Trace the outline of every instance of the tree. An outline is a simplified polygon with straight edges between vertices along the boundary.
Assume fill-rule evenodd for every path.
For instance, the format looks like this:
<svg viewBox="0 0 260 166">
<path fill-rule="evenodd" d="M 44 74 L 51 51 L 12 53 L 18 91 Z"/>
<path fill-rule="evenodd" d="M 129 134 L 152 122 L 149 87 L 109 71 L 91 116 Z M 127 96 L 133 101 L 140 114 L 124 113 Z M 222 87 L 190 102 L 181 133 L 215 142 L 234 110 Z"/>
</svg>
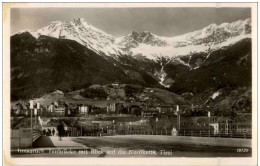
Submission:
<svg viewBox="0 0 260 166">
<path fill-rule="evenodd" d="M 141 108 L 137 106 L 133 106 L 131 109 L 131 113 L 132 115 L 136 115 L 137 117 L 141 115 Z"/>
<path fill-rule="evenodd" d="M 122 108 L 118 111 L 122 114 L 127 114 L 128 113 L 128 109 L 125 107 L 120 107 Z"/>
<path fill-rule="evenodd" d="M 87 88 L 82 92 L 80 92 L 80 95 L 87 98 L 93 98 L 91 99 L 97 98 L 102 99 L 106 99 L 108 95 L 104 90 L 105 89 L 99 88 L 96 89 L 92 88 Z"/>
<path fill-rule="evenodd" d="M 143 89 L 143 87 L 134 87 L 130 85 L 126 85 L 124 88 L 125 93 L 127 97 L 133 97 L 134 95 L 135 94 L 142 91 Z"/>
</svg>

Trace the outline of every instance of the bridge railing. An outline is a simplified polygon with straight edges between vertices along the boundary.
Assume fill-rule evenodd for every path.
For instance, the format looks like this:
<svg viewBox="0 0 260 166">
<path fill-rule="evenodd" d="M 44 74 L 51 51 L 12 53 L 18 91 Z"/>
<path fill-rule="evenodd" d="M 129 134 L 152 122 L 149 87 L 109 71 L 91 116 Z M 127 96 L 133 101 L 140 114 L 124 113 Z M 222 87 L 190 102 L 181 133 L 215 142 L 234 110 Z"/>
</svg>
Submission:
<svg viewBox="0 0 260 166">
<path fill-rule="evenodd" d="M 217 133 L 213 131 L 199 130 L 181 130 L 174 135 L 177 136 L 181 136 L 200 137 L 212 137 L 231 138 L 239 138 L 250 139 L 253 137 L 252 136 L 251 132 L 245 132 L 247 131 L 240 132 L 230 131 L 224 132 L 222 131 Z M 131 130 L 119 131 L 115 130 L 103 131 L 94 131 L 82 132 L 83 134 L 78 130 L 79 135 L 83 136 L 100 136 L 100 135 L 104 136 L 109 135 L 109 136 L 118 135 L 158 135 L 173 136 L 172 132 L 165 130 Z"/>
<path fill-rule="evenodd" d="M 251 139 L 252 137 L 252 133 L 249 131 L 245 131 L 239 132 L 231 130 L 215 132 L 214 131 L 198 130 L 181 130 L 178 134 L 178 136 L 185 136 L 208 137 L 214 137 L 231 138 L 240 138 Z"/>
<path fill-rule="evenodd" d="M 38 138 L 42 136 L 42 132 L 43 131 L 39 130 L 34 129 L 32 135 L 32 142 L 35 142 Z"/>
</svg>

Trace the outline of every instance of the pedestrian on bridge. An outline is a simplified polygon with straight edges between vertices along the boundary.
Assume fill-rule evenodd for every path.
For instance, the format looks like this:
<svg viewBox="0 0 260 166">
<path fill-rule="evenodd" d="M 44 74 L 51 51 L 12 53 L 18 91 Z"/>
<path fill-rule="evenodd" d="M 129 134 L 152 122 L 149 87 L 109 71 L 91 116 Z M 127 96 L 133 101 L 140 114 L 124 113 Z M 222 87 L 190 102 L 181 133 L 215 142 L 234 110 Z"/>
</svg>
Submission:
<svg viewBox="0 0 260 166">
<path fill-rule="evenodd" d="M 48 133 L 47 131 L 48 134 L 46 135 L 51 136 L 51 129 L 48 129 Z"/>
<path fill-rule="evenodd" d="M 55 136 L 55 129 L 53 127 L 52 131 L 52 135 Z"/>
<path fill-rule="evenodd" d="M 59 138 L 60 142 L 61 140 L 61 138 L 64 130 L 63 127 L 61 120 L 60 123 L 57 127 Z"/>
<path fill-rule="evenodd" d="M 44 128 L 43 133 L 44 137 L 46 134 L 46 130 Z"/>
</svg>

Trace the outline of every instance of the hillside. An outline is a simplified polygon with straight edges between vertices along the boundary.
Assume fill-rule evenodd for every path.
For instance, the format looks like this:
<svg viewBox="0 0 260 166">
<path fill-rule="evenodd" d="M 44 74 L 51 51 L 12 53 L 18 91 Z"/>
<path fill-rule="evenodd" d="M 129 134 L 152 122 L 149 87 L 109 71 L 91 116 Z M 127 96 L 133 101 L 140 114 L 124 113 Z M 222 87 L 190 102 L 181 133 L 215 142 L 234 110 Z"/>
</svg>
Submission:
<svg viewBox="0 0 260 166">
<path fill-rule="evenodd" d="M 143 82 L 130 77 L 119 67 L 118 67 L 110 61 L 72 40 L 58 39 L 46 36 L 40 36 L 37 40 L 29 33 L 22 33 L 24 34 L 15 35 L 11 37 L 11 87 L 12 100 L 23 99 L 27 98 L 38 97 L 44 93 L 53 91 L 59 89 L 65 91 L 69 91 L 79 89 L 94 83 L 110 83 L 118 81 L 125 83 L 141 83 L 145 84 L 145 78 Z"/>
<path fill-rule="evenodd" d="M 241 20 L 230 23 L 223 23 L 219 25 L 212 24 L 199 30 L 178 36 L 172 37 L 164 37 L 156 35 L 148 31 L 140 32 L 133 32 L 128 35 L 117 38 L 103 31 L 96 28 L 83 19 L 74 19 L 73 21 L 65 22 L 58 21 L 52 22 L 46 26 L 35 31 L 23 31 L 11 36 L 11 97 L 13 101 L 22 99 L 39 98 L 52 92 L 57 90 L 61 90 L 67 95 L 71 93 L 76 93 L 68 101 L 81 101 L 88 100 L 74 90 L 84 89 L 96 83 L 102 86 L 114 83 L 136 85 L 141 86 L 148 91 L 153 91 L 153 93 L 138 93 L 130 97 L 121 89 L 113 90 L 109 93 L 108 97 L 112 99 L 120 98 L 123 100 L 148 99 L 152 102 L 179 104 L 210 104 L 218 109 L 224 110 L 234 104 L 235 100 L 229 100 L 231 92 L 238 91 L 237 98 L 241 98 L 240 89 L 251 90 L 251 19 Z M 221 92 L 221 102 L 217 96 L 216 100 L 208 101 L 211 96 L 215 96 Z M 245 95 L 246 101 L 250 101 L 251 95 Z M 223 102 L 225 106 L 222 108 L 217 104 Z M 107 86 L 104 90 L 108 91 Z"/>
<path fill-rule="evenodd" d="M 106 107 L 109 102 L 121 100 L 121 101 L 130 102 L 131 98 L 135 98 L 134 102 L 147 102 L 153 104 L 159 103 L 162 104 L 187 104 L 187 102 L 184 98 L 169 91 L 163 89 L 157 88 L 147 88 L 135 85 L 123 84 L 118 87 L 114 87 L 110 85 L 112 84 L 106 84 L 108 85 L 101 86 L 93 85 L 88 88 L 94 88 L 98 87 L 98 89 L 103 89 L 107 92 L 108 96 L 106 99 L 88 98 L 85 97 L 80 93 L 84 91 L 84 89 L 73 91 L 67 92 L 63 92 L 59 90 L 54 91 L 50 93 L 44 95 L 35 99 L 35 101 L 45 106 L 47 106 L 56 101 L 63 101 L 67 104 L 85 104 L 92 105 L 92 104 L 99 107 Z M 125 87 L 125 86 L 141 88 L 139 92 L 129 96 L 128 92 L 126 92 Z M 15 105 L 18 102 L 14 102 Z"/>
<path fill-rule="evenodd" d="M 149 82 L 150 86 L 158 83 L 165 87 L 169 87 L 174 81 L 173 74 L 178 71 L 179 67 L 182 70 L 195 69 L 199 68 L 201 64 L 212 52 L 226 47 L 230 47 L 243 39 L 251 39 L 251 19 L 239 20 L 229 23 L 223 23 L 218 25 L 213 23 L 199 30 L 187 33 L 179 36 L 169 37 L 158 36 L 149 31 L 137 32 L 133 31 L 127 35 L 119 37 L 115 37 L 95 27 L 89 23 L 83 18 L 79 18 L 71 21 L 62 22 L 60 21 L 54 21 L 45 26 L 35 31 L 27 30 L 16 33 L 18 34 L 29 33 L 36 39 L 42 36 L 47 36 L 59 39 L 73 40 L 106 59 L 111 61 L 133 79 L 136 79 L 143 83 Z M 173 72 L 167 72 L 165 65 L 172 63 Z"/>
<path fill-rule="evenodd" d="M 222 88 L 229 88 L 233 89 L 237 88 L 241 86 L 251 86 L 251 39 L 245 39 L 241 41 L 229 47 L 228 47 L 214 51 L 206 58 L 202 59 L 200 58 L 202 62 L 200 68 L 192 70 L 180 68 L 175 70 L 176 65 L 170 64 L 165 67 L 165 71 L 174 78 L 174 82 L 171 86 L 171 89 L 175 92 L 180 94 L 185 92 L 200 93 L 212 88 L 216 91 Z"/>
</svg>

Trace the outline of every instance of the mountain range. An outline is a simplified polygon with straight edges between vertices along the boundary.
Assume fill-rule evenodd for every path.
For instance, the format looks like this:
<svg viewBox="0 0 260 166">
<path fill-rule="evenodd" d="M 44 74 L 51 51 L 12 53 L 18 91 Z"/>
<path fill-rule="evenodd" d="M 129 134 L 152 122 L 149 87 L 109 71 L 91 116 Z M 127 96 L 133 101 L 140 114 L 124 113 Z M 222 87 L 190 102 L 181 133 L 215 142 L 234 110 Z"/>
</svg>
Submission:
<svg viewBox="0 0 260 166">
<path fill-rule="evenodd" d="M 251 19 L 241 20 L 230 23 L 223 23 L 219 25 L 211 24 L 203 29 L 178 36 L 172 37 L 164 37 L 158 36 L 148 31 L 140 32 L 140 33 L 133 31 L 128 35 L 120 37 L 115 37 L 103 31 L 96 28 L 82 18 L 67 22 L 55 21 L 46 26 L 35 31 L 27 30 L 16 33 L 20 34 L 24 32 L 28 32 L 37 39 L 38 37 L 43 35 L 53 37 L 59 39 L 68 39 L 76 41 L 99 54 L 105 54 L 106 56 L 110 56 L 124 54 L 135 56 L 140 54 L 146 57 L 146 58 L 155 60 L 161 57 L 175 58 L 179 56 L 190 54 L 192 52 L 206 52 L 210 49 L 217 49 L 234 43 L 244 38 L 250 37 L 251 31 Z"/>
<path fill-rule="evenodd" d="M 251 19 L 239 20 L 231 23 L 211 24 L 203 29 L 177 36 L 171 37 L 164 37 L 156 35 L 149 31 L 139 32 L 132 31 L 130 34 L 119 37 L 115 37 L 89 24 L 83 17 L 72 21 L 63 22 L 57 21 L 52 22 L 46 26 L 35 31 L 29 30 L 23 30 L 11 36 L 11 90 L 12 100 L 34 97 L 59 89 L 65 91 L 69 91 L 83 88 L 91 84 L 104 84 L 116 82 L 133 84 L 137 84 L 145 86 L 165 88 L 180 95 L 190 94 L 197 95 L 210 91 L 211 95 L 224 88 L 233 90 L 238 88 L 251 86 Z"/>
</svg>

